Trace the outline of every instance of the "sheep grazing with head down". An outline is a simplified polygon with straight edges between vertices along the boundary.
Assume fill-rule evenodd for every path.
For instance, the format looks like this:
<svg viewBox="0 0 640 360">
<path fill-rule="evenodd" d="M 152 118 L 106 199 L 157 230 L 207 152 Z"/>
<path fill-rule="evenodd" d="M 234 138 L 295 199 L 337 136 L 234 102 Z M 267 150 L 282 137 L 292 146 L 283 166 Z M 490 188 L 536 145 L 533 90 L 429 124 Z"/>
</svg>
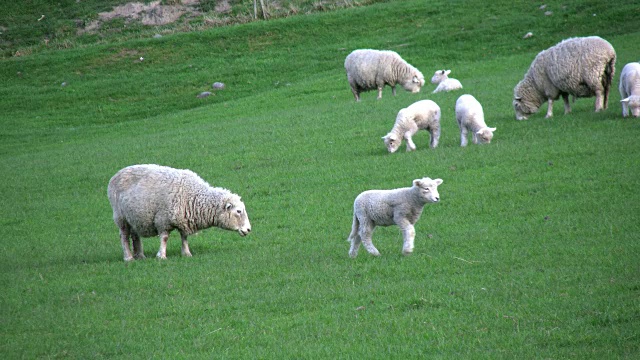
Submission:
<svg viewBox="0 0 640 360">
<path fill-rule="evenodd" d="M 625 64 L 621 73 L 620 78 L 619 90 L 621 95 L 622 113 L 623 117 L 627 117 L 630 113 L 634 117 L 640 117 L 640 63 L 636 62 Z"/>
<path fill-rule="evenodd" d="M 467 94 L 460 96 L 456 102 L 455 111 L 456 117 L 460 130 L 462 147 L 467 146 L 468 142 L 467 135 L 470 130 L 472 134 L 472 140 L 474 144 L 479 144 L 490 143 L 493 136 L 493 132 L 497 129 L 488 127 L 485 123 L 483 109 L 480 103 L 472 95 Z"/>
<path fill-rule="evenodd" d="M 440 134 L 440 120 L 441 114 L 440 107 L 434 102 L 430 100 L 422 100 L 412 104 L 406 108 L 401 109 L 397 115 L 395 123 L 391 131 L 382 138 L 389 152 L 393 153 L 400 147 L 403 137 L 407 142 L 407 151 L 411 151 L 416 150 L 416 146 L 412 140 L 412 136 L 421 129 L 429 131 L 431 136 L 430 147 L 433 148 L 437 147 Z"/>
<path fill-rule="evenodd" d="M 453 91 L 455 90 L 462 89 L 462 85 L 459 80 L 452 78 L 447 77 L 451 72 L 451 70 L 437 70 L 431 79 L 431 83 L 438 85 L 433 93 Z"/>
<path fill-rule="evenodd" d="M 120 237 L 125 261 L 145 258 L 141 238 L 160 235 L 160 248 L 157 254 L 158 258 L 165 259 L 167 242 L 170 232 L 175 229 L 179 231 L 182 242 L 181 251 L 183 256 L 192 256 L 187 241 L 187 236 L 213 226 L 228 230 L 238 231 L 241 236 L 245 236 L 252 230 L 244 205 L 239 196 L 225 189 L 211 186 L 192 171 L 176 169 L 157 165 L 133 165 L 118 171 L 111 179 L 108 186 L 108 197 L 113 210 L 113 218 L 120 231 Z M 133 241 L 133 256 L 130 249 L 129 236 Z"/>
<path fill-rule="evenodd" d="M 572 38 L 565 40 L 550 48 L 539 53 L 533 61 L 524 78 L 515 86 L 513 104 L 517 120 L 525 120 L 530 115 L 536 112 L 544 102 L 548 101 L 546 119 L 553 116 L 553 101 L 562 96 L 564 103 L 565 115 L 571 111 L 569 96 L 580 97 L 596 97 L 595 104 L 595 112 L 607 108 L 609 94 L 615 70 L 616 53 L 610 43 L 599 37 L 593 37 Z"/>
<path fill-rule="evenodd" d="M 354 211 L 352 229 L 348 239 L 351 244 L 348 256 L 355 258 L 362 243 L 369 253 L 378 257 L 380 253 L 372 243 L 372 235 L 376 226 L 385 226 L 398 225 L 402 231 L 404 240 L 402 254 L 407 255 L 412 253 L 414 249 L 415 230 L 414 225 L 420 218 L 425 204 L 438 202 L 440 199 L 437 187 L 444 181 L 440 179 L 432 180 L 427 177 L 413 180 L 413 186 L 409 187 L 390 190 L 371 190 L 363 192 L 357 196 L 354 202 Z"/>
<path fill-rule="evenodd" d="M 346 57 L 344 66 L 346 71 L 347 78 L 356 101 L 360 101 L 360 93 L 366 91 L 378 89 L 378 95 L 377 99 L 381 99 L 382 91 L 385 85 L 391 86 L 393 95 L 396 95 L 395 87 L 398 83 L 406 90 L 414 93 L 418 93 L 425 82 L 423 74 L 417 69 L 401 58 L 396 52 L 366 49 L 360 49 L 352 52 Z"/>
</svg>

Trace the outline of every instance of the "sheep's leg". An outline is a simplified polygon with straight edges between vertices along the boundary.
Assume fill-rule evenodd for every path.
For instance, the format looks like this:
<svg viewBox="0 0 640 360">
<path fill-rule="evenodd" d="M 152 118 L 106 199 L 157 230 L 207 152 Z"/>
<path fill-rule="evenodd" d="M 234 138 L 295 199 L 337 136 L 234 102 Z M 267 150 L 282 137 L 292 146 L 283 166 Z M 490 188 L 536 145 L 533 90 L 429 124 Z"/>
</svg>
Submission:
<svg viewBox="0 0 640 360">
<path fill-rule="evenodd" d="M 395 96 L 396 96 L 396 89 L 395 85 L 390 87 L 392 88 L 392 95 Z"/>
<path fill-rule="evenodd" d="M 349 251 L 349 255 L 352 259 L 356 257 L 361 243 L 361 239 L 358 233 L 359 229 L 359 222 L 356 216 L 354 215 L 353 219 L 352 230 L 349 236 L 348 240 L 351 244 L 350 250 Z"/>
<path fill-rule="evenodd" d="M 138 234 L 132 233 L 131 236 L 133 244 L 134 254 L 134 258 L 137 259 L 144 259 L 145 257 L 143 248 L 143 244 Z"/>
<path fill-rule="evenodd" d="M 131 253 L 130 246 L 130 239 L 129 241 L 130 234 L 127 228 L 123 227 L 120 227 L 120 237 L 124 255 L 124 261 L 130 261 L 134 260 L 134 258 Z"/>
<path fill-rule="evenodd" d="M 603 103 L 604 105 L 603 95 L 602 91 L 598 90 L 596 90 L 595 95 L 596 95 L 595 106 L 595 112 L 599 112 L 599 111 L 603 110 Z"/>
<path fill-rule="evenodd" d="M 414 248 L 415 230 L 414 226 L 408 223 L 401 226 L 402 231 L 403 235 L 403 249 L 402 251 L 403 255 L 409 255 L 413 252 Z"/>
<path fill-rule="evenodd" d="M 363 245 L 367 251 L 371 254 L 375 256 L 380 256 L 379 251 L 375 247 L 372 242 L 372 235 L 375 224 L 374 226 L 371 222 L 360 223 L 359 235 L 361 239 Z"/>
<path fill-rule="evenodd" d="M 431 136 L 430 145 L 430 146 L 432 149 L 437 147 L 439 142 L 440 132 L 440 128 L 432 128 L 430 131 Z"/>
<path fill-rule="evenodd" d="M 192 255 L 190 251 L 187 239 L 187 235 L 185 233 L 181 232 L 181 241 L 182 239 L 181 248 L 181 252 L 182 256 L 192 257 Z"/>
<path fill-rule="evenodd" d="M 571 112 L 571 108 L 569 98 L 569 94 L 562 94 L 562 96 L 564 104 L 564 112 L 565 114 L 569 114 Z"/>
<path fill-rule="evenodd" d="M 355 101 L 358 102 L 360 101 L 359 91 L 356 88 L 352 87 L 351 86 L 351 90 L 355 98 Z"/>
<path fill-rule="evenodd" d="M 468 142 L 467 135 L 468 129 L 467 131 L 466 127 L 461 127 L 461 132 L 460 130 L 461 138 L 461 147 L 463 147 L 467 146 Z"/>
<path fill-rule="evenodd" d="M 383 87 L 378 87 L 378 94 L 377 98 L 379 101 L 382 97 L 382 93 Z"/>
<path fill-rule="evenodd" d="M 553 115 L 553 101 L 550 97 L 548 100 L 548 105 L 547 112 L 545 118 L 551 118 Z"/>
<path fill-rule="evenodd" d="M 161 259 L 166 259 L 166 252 L 167 242 L 169 237 L 169 233 L 167 231 L 163 231 L 160 235 L 160 246 L 159 250 L 157 254 L 157 257 Z"/>
</svg>

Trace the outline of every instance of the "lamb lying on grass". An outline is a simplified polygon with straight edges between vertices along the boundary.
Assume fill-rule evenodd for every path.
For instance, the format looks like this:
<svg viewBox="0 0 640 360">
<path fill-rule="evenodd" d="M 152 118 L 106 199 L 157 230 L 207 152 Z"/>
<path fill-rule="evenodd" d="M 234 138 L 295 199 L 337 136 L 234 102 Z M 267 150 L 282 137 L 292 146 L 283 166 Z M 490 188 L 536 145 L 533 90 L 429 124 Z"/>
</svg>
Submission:
<svg viewBox="0 0 640 360">
<path fill-rule="evenodd" d="M 181 251 L 183 256 L 192 256 L 187 241 L 187 236 L 213 226 L 228 230 L 237 230 L 241 236 L 245 236 L 252 230 L 244 205 L 239 196 L 225 189 L 211 186 L 190 170 L 182 170 L 156 165 L 133 165 L 120 170 L 111 179 L 108 186 L 108 195 L 113 211 L 113 218 L 120 231 L 120 235 L 125 261 L 144 258 L 143 244 L 140 237 L 150 237 L 160 235 L 160 248 L 157 254 L 158 258 L 165 259 L 167 241 L 171 231 L 177 229 L 180 233 L 182 241 Z M 133 241 L 134 255 L 131 254 L 129 236 Z"/>
<path fill-rule="evenodd" d="M 364 49 L 354 51 L 347 56 L 344 64 L 348 81 L 356 101 L 360 101 L 360 93 L 366 91 L 377 89 L 378 93 L 377 99 L 381 99 L 382 95 L 382 91 L 385 85 L 391 86 L 393 95 L 396 95 L 395 87 L 398 83 L 406 90 L 415 93 L 419 92 L 421 88 L 425 83 L 423 74 L 417 69 L 401 58 L 396 52 Z"/>
<path fill-rule="evenodd" d="M 571 111 L 569 100 L 569 95 L 576 97 L 596 97 L 595 104 L 595 112 L 607 108 L 610 89 L 615 71 L 616 53 L 610 43 L 599 37 L 591 37 L 573 38 L 565 40 L 550 48 L 541 52 L 535 57 L 523 79 L 514 88 L 513 106 L 517 120 L 525 120 L 530 115 L 536 112 L 544 102 L 548 101 L 546 119 L 553 116 L 553 101 L 562 96 L 564 103 L 565 115 Z"/>
<path fill-rule="evenodd" d="M 497 129 L 487 127 L 484 118 L 483 109 L 480 103 L 471 95 L 466 94 L 461 96 L 460 96 L 456 102 L 455 111 L 456 117 L 460 130 L 462 147 L 467 146 L 468 142 L 467 135 L 470 130 L 472 134 L 472 140 L 474 144 L 490 143 L 493 136 L 493 132 Z"/>
<path fill-rule="evenodd" d="M 640 63 L 636 62 L 626 64 L 621 72 L 619 90 L 621 95 L 622 113 L 623 117 L 627 117 L 630 113 L 634 117 L 640 117 Z"/>
<path fill-rule="evenodd" d="M 406 108 L 401 109 L 397 115 L 395 123 L 392 129 L 387 135 L 382 138 L 389 152 L 393 154 L 400 146 L 404 137 L 407 142 L 407 151 L 411 151 L 416 150 L 416 146 L 412 140 L 412 136 L 421 129 L 429 131 L 431 136 L 430 147 L 433 148 L 437 147 L 440 135 L 440 120 L 441 114 L 440 107 L 434 102 L 430 100 L 422 100 L 412 104 Z"/>
<path fill-rule="evenodd" d="M 453 91 L 455 90 L 462 89 L 462 85 L 459 80 L 447 77 L 451 72 L 451 70 L 437 70 L 431 79 L 431 84 L 439 84 L 433 92 L 433 93 Z"/>
<path fill-rule="evenodd" d="M 413 187 L 390 190 L 369 190 L 358 195 L 354 202 L 354 210 L 352 230 L 348 239 L 351 244 L 348 256 L 356 258 L 361 242 L 369 253 L 375 256 L 380 256 L 379 252 L 372 243 L 372 234 L 376 226 L 383 226 L 398 225 L 402 231 L 404 241 L 402 253 L 407 256 L 413 252 L 414 246 L 415 231 L 414 226 L 421 216 L 425 204 L 439 201 L 440 199 L 437 188 L 444 180 L 425 178 L 413 180 Z"/>
</svg>

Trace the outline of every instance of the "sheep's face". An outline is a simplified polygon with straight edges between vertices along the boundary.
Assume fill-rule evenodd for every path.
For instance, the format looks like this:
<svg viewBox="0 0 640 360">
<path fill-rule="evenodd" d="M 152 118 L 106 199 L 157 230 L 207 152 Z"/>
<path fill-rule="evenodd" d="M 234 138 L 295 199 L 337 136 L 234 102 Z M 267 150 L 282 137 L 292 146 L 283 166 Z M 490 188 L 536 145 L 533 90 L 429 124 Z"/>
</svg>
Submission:
<svg viewBox="0 0 640 360">
<path fill-rule="evenodd" d="M 402 85 L 404 89 L 413 93 L 418 93 L 425 82 L 424 78 L 420 73 L 419 77 L 418 75 L 414 75 L 410 81 L 406 82 Z"/>
<path fill-rule="evenodd" d="M 420 198 L 426 203 L 439 202 L 440 198 L 439 196 L 438 187 L 444 181 L 441 179 L 435 179 L 433 180 L 427 177 L 421 179 L 417 179 L 413 181 L 413 186 L 418 189 Z"/>
<path fill-rule="evenodd" d="M 627 98 L 622 100 L 621 101 L 622 104 L 628 106 L 629 113 L 634 117 L 640 117 L 640 96 L 631 96 Z"/>
<path fill-rule="evenodd" d="M 481 144 L 489 144 L 491 141 L 493 136 L 493 132 L 497 129 L 496 128 L 492 128 L 486 127 L 476 132 L 477 138 Z"/>
<path fill-rule="evenodd" d="M 225 213 L 223 217 L 222 216 L 221 227 L 222 227 L 228 230 L 236 230 L 241 236 L 245 236 L 251 231 L 251 227 L 250 223 L 245 207 L 244 203 L 238 198 L 237 200 L 233 200 L 225 204 Z"/>
<path fill-rule="evenodd" d="M 515 112 L 515 116 L 517 120 L 526 120 L 529 116 L 537 111 L 538 107 L 532 104 L 531 102 L 524 100 L 520 94 L 520 82 L 514 90 L 514 94 L 513 105 Z"/>
<path fill-rule="evenodd" d="M 382 138 L 387 149 L 390 153 L 395 153 L 393 152 L 397 151 L 401 144 L 401 139 L 396 135 L 392 133 L 390 133 L 383 137 Z"/>
</svg>

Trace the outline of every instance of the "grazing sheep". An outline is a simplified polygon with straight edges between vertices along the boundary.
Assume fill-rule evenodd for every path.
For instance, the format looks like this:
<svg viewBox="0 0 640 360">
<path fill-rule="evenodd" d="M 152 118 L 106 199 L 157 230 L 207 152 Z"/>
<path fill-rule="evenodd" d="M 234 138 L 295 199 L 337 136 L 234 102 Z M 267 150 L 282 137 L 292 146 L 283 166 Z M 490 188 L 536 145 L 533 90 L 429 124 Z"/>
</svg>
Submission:
<svg viewBox="0 0 640 360">
<path fill-rule="evenodd" d="M 360 101 L 360 93 L 366 91 L 377 89 L 378 93 L 377 99 L 381 99 L 382 95 L 382 91 L 385 85 L 391 86 L 393 95 L 396 95 L 395 87 L 398 83 L 406 90 L 415 93 L 419 92 L 425 82 L 423 74 L 417 69 L 401 58 L 396 52 L 364 49 L 354 51 L 347 56 L 345 60 L 345 67 L 347 78 L 356 101 Z"/>
<path fill-rule="evenodd" d="M 548 100 L 547 119 L 553 116 L 553 101 L 562 96 L 564 102 L 565 114 L 571 111 L 569 100 L 569 94 L 578 97 L 596 97 L 595 104 L 595 112 L 608 108 L 608 97 L 615 69 L 616 53 L 610 43 L 599 37 L 591 37 L 573 38 L 567 39 L 550 48 L 539 53 L 535 58 L 525 76 L 515 87 L 513 104 L 517 120 L 525 120 L 530 115 L 536 112 L 544 102 Z"/>
<path fill-rule="evenodd" d="M 412 136 L 421 129 L 430 131 L 431 137 L 430 148 L 437 147 L 440 134 L 440 120 L 441 114 L 440 107 L 434 102 L 430 100 L 422 100 L 412 104 L 406 108 L 401 109 L 397 115 L 395 123 L 392 129 L 387 135 L 382 138 L 389 152 L 393 154 L 400 146 L 404 137 L 407 142 L 407 151 L 411 151 L 416 150 L 416 146 L 412 140 Z"/>
<path fill-rule="evenodd" d="M 348 239 L 351 244 L 348 256 L 356 258 L 361 242 L 369 253 L 375 256 L 380 256 L 379 252 L 372 243 L 372 234 L 376 226 L 383 226 L 398 225 L 402 231 L 404 242 L 402 251 L 405 256 L 413 252 L 415 233 L 414 225 L 419 219 L 426 203 L 438 202 L 440 198 L 437 188 L 444 181 L 440 179 L 433 180 L 425 176 L 425 178 L 413 180 L 413 187 L 390 190 L 371 190 L 363 192 L 357 196 L 354 202 L 354 210 L 352 230 Z"/>
<path fill-rule="evenodd" d="M 630 112 L 633 117 L 640 117 L 640 63 L 636 62 L 626 64 L 621 72 L 619 90 L 621 95 L 622 113 L 623 117 L 628 117 Z"/>
<path fill-rule="evenodd" d="M 447 77 L 451 72 L 451 70 L 437 70 L 434 74 L 431 80 L 431 84 L 439 84 L 433 92 L 434 93 L 442 92 L 442 91 L 446 92 L 455 90 L 462 89 L 462 85 L 459 80 Z"/>
<path fill-rule="evenodd" d="M 120 231 L 120 235 L 125 261 L 144 258 L 143 246 L 140 237 L 160 236 L 160 248 L 156 257 L 166 259 L 166 245 L 170 233 L 174 228 L 180 232 L 182 243 L 181 251 L 183 256 L 192 256 L 187 241 L 187 236 L 201 230 L 214 226 L 228 230 L 237 230 L 242 237 L 246 235 L 252 230 L 244 205 L 239 196 L 223 188 L 212 187 L 192 171 L 176 169 L 157 165 L 133 165 L 118 171 L 111 179 L 108 186 L 108 195 L 113 211 L 113 218 Z M 134 253 L 132 257 L 130 249 L 129 236 L 133 241 Z"/>
<path fill-rule="evenodd" d="M 467 94 L 460 96 L 456 102 L 455 111 L 456 117 L 460 130 L 462 147 L 467 146 L 468 141 L 467 138 L 468 131 L 471 131 L 472 135 L 472 140 L 474 144 L 490 143 L 496 128 L 487 127 L 484 118 L 483 109 L 480 103 L 471 95 Z"/>
</svg>

